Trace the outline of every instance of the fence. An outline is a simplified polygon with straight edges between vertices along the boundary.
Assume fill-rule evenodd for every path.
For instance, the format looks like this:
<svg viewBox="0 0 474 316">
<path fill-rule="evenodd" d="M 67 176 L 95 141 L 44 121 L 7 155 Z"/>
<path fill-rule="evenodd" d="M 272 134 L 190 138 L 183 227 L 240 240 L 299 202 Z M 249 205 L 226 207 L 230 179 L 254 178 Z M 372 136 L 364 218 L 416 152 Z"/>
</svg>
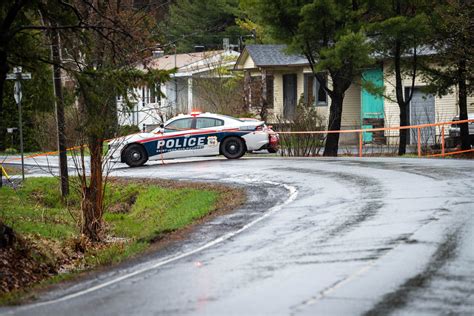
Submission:
<svg viewBox="0 0 474 316">
<path fill-rule="evenodd" d="M 361 129 L 324 131 L 320 130 L 314 131 L 277 131 L 285 141 L 285 135 L 319 135 L 319 139 L 322 139 L 324 135 L 337 133 L 341 134 L 356 133 L 358 134 L 358 156 L 363 157 L 364 142 L 363 137 L 364 133 L 377 132 L 397 131 L 404 130 L 411 130 L 410 135 L 416 135 L 416 151 L 418 157 L 422 157 L 422 145 L 426 148 L 430 145 L 435 145 L 430 147 L 436 147 L 436 131 L 432 138 L 430 136 L 426 137 L 427 133 L 423 134 L 423 129 L 434 128 L 439 127 L 440 131 L 439 140 L 440 153 L 426 155 L 423 157 L 443 157 L 450 155 L 465 153 L 474 151 L 474 149 L 465 150 L 461 150 L 450 152 L 446 152 L 446 125 L 457 125 L 465 123 L 474 123 L 473 119 L 468 120 L 452 121 L 445 122 L 426 124 L 397 127 L 374 128 L 368 129 Z M 430 139 L 434 140 L 434 144 L 427 143 Z M 298 150 L 296 151 L 300 152 L 303 150 Z"/>
</svg>

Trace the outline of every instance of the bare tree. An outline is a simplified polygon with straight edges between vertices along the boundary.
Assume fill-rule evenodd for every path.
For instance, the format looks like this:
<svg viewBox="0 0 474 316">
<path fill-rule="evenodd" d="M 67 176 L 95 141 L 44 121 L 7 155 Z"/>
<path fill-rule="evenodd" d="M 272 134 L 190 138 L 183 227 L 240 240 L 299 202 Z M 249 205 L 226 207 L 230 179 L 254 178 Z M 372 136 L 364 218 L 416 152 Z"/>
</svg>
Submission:
<svg viewBox="0 0 474 316">
<path fill-rule="evenodd" d="M 104 207 L 104 195 L 107 177 L 104 178 L 104 160 L 103 149 L 105 140 L 115 135 L 117 124 L 116 120 L 117 106 L 116 99 L 120 94 L 128 102 L 130 88 L 146 84 L 150 85 L 154 82 L 167 80 L 167 73 L 159 71 L 142 72 L 134 67 L 135 61 L 142 57 L 143 48 L 151 46 L 149 42 L 151 37 L 147 27 L 148 23 L 146 17 L 137 15 L 136 12 L 120 8 L 118 1 L 102 1 L 96 4 L 86 3 L 80 3 L 77 7 L 78 13 L 89 24 L 99 26 L 93 30 L 87 30 L 66 38 L 64 46 L 69 50 L 70 68 L 69 75 L 74 79 L 78 104 L 78 118 L 80 122 L 79 129 L 82 136 L 77 141 L 80 154 L 80 172 L 79 176 L 82 195 L 81 206 L 83 220 L 82 225 L 82 232 L 92 240 L 97 241 L 101 240 L 103 236 L 102 218 Z M 86 147 L 90 156 L 88 167 L 85 161 Z"/>
</svg>

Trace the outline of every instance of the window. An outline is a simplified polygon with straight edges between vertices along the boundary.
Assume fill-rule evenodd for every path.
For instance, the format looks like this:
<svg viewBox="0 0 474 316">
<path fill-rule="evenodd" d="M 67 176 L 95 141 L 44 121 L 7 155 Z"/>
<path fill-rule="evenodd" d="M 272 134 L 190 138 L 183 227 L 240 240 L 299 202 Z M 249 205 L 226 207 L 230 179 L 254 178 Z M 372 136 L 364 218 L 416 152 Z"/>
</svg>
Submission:
<svg viewBox="0 0 474 316">
<path fill-rule="evenodd" d="M 223 124 L 225 123 L 221 120 L 212 118 L 197 118 L 196 121 L 196 128 L 198 129 L 203 128 L 207 128 L 219 126 L 225 125 Z"/>
<path fill-rule="evenodd" d="M 179 119 L 172 122 L 165 126 L 165 132 L 173 132 L 182 130 L 186 130 L 191 129 L 192 125 L 192 118 L 187 118 L 185 119 Z"/>
<path fill-rule="evenodd" d="M 160 89 L 160 85 L 159 83 L 154 85 L 153 86 L 148 88 L 146 92 L 147 92 L 146 99 L 147 97 L 147 103 L 159 103 L 161 99 Z"/>
<path fill-rule="evenodd" d="M 327 94 L 325 90 L 320 86 L 319 82 L 316 77 L 312 74 L 305 74 L 304 79 L 304 102 L 307 104 L 311 104 L 314 106 L 327 106 Z"/>
<path fill-rule="evenodd" d="M 196 128 L 206 128 L 220 126 L 224 125 L 224 123 L 222 120 L 211 118 L 197 118 L 196 121 Z"/>
<path fill-rule="evenodd" d="M 263 81 L 261 76 L 253 76 L 250 80 L 250 103 L 251 107 L 261 107 L 262 103 L 263 91 Z M 274 108 L 274 76 L 267 74 L 265 83 L 266 85 L 266 93 L 265 97 L 267 104 L 267 108 Z"/>
<path fill-rule="evenodd" d="M 266 78 L 266 86 L 267 92 L 266 96 L 267 106 L 268 108 L 273 109 L 274 107 L 274 76 L 272 75 L 267 75 Z"/>
</svg>

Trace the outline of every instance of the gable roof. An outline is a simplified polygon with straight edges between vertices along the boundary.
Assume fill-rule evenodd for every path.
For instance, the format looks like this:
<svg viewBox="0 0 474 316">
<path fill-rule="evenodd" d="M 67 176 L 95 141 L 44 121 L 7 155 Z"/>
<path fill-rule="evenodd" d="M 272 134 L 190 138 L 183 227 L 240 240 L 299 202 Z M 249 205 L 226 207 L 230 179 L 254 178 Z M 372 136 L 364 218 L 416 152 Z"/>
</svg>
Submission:
<svg viewBox="0 0 474 316">
<path fill-rule="evenodd" d="M 245 55 L 244 52 L 246 52 L 251 58 L 257 67 L 274 66 L 308 65 L 309 64 L 307 60 L 304 56 L 296 54 L 287 54 L 285 50 L 287 49 L 287 45 L 247 45 L 244 49 L 244 51 L 239 58 L 238 63 L 239 63 L 241 56 Z"/>
<path fill-rule="evenodd" d="M 152 69 L 171 70 L 175 68 L 182 68 L 194 63 L 216 55 L 223 53 L 225 51 L 207 51 L 203 52 L 197 52 L 167 55 L 157 58 L 150 57 L 146 62 L 147 66 Z"/>
</svg>

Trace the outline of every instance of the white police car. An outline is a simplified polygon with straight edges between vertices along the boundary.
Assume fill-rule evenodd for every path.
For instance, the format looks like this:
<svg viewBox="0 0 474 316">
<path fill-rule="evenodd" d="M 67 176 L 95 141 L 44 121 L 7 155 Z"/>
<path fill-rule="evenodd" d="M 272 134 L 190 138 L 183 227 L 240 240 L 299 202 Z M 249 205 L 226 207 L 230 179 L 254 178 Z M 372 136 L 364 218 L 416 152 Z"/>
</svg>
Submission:
<svg viewBox="0 0 474 316">
<path fill-rule="evenodd" d="M 132 167 L 141 166 L 149 160 L 154 160 L 200 156 L 211 156 L 223 154 L 227 159 L 236 159 L 242 157 L 246 151 L 252 151 L 277 147 L 278 137 L 263 121 L 247 121 L 223 115 L 208 113 L 198 113 L 194 112 L 189 115 L 180 115 L 169 120 L 160 127 L 149 133 L 140 133 L 114 139 L 110 142 L 108 155 L 113 159 L 118 159 Z"/>
</svg>

